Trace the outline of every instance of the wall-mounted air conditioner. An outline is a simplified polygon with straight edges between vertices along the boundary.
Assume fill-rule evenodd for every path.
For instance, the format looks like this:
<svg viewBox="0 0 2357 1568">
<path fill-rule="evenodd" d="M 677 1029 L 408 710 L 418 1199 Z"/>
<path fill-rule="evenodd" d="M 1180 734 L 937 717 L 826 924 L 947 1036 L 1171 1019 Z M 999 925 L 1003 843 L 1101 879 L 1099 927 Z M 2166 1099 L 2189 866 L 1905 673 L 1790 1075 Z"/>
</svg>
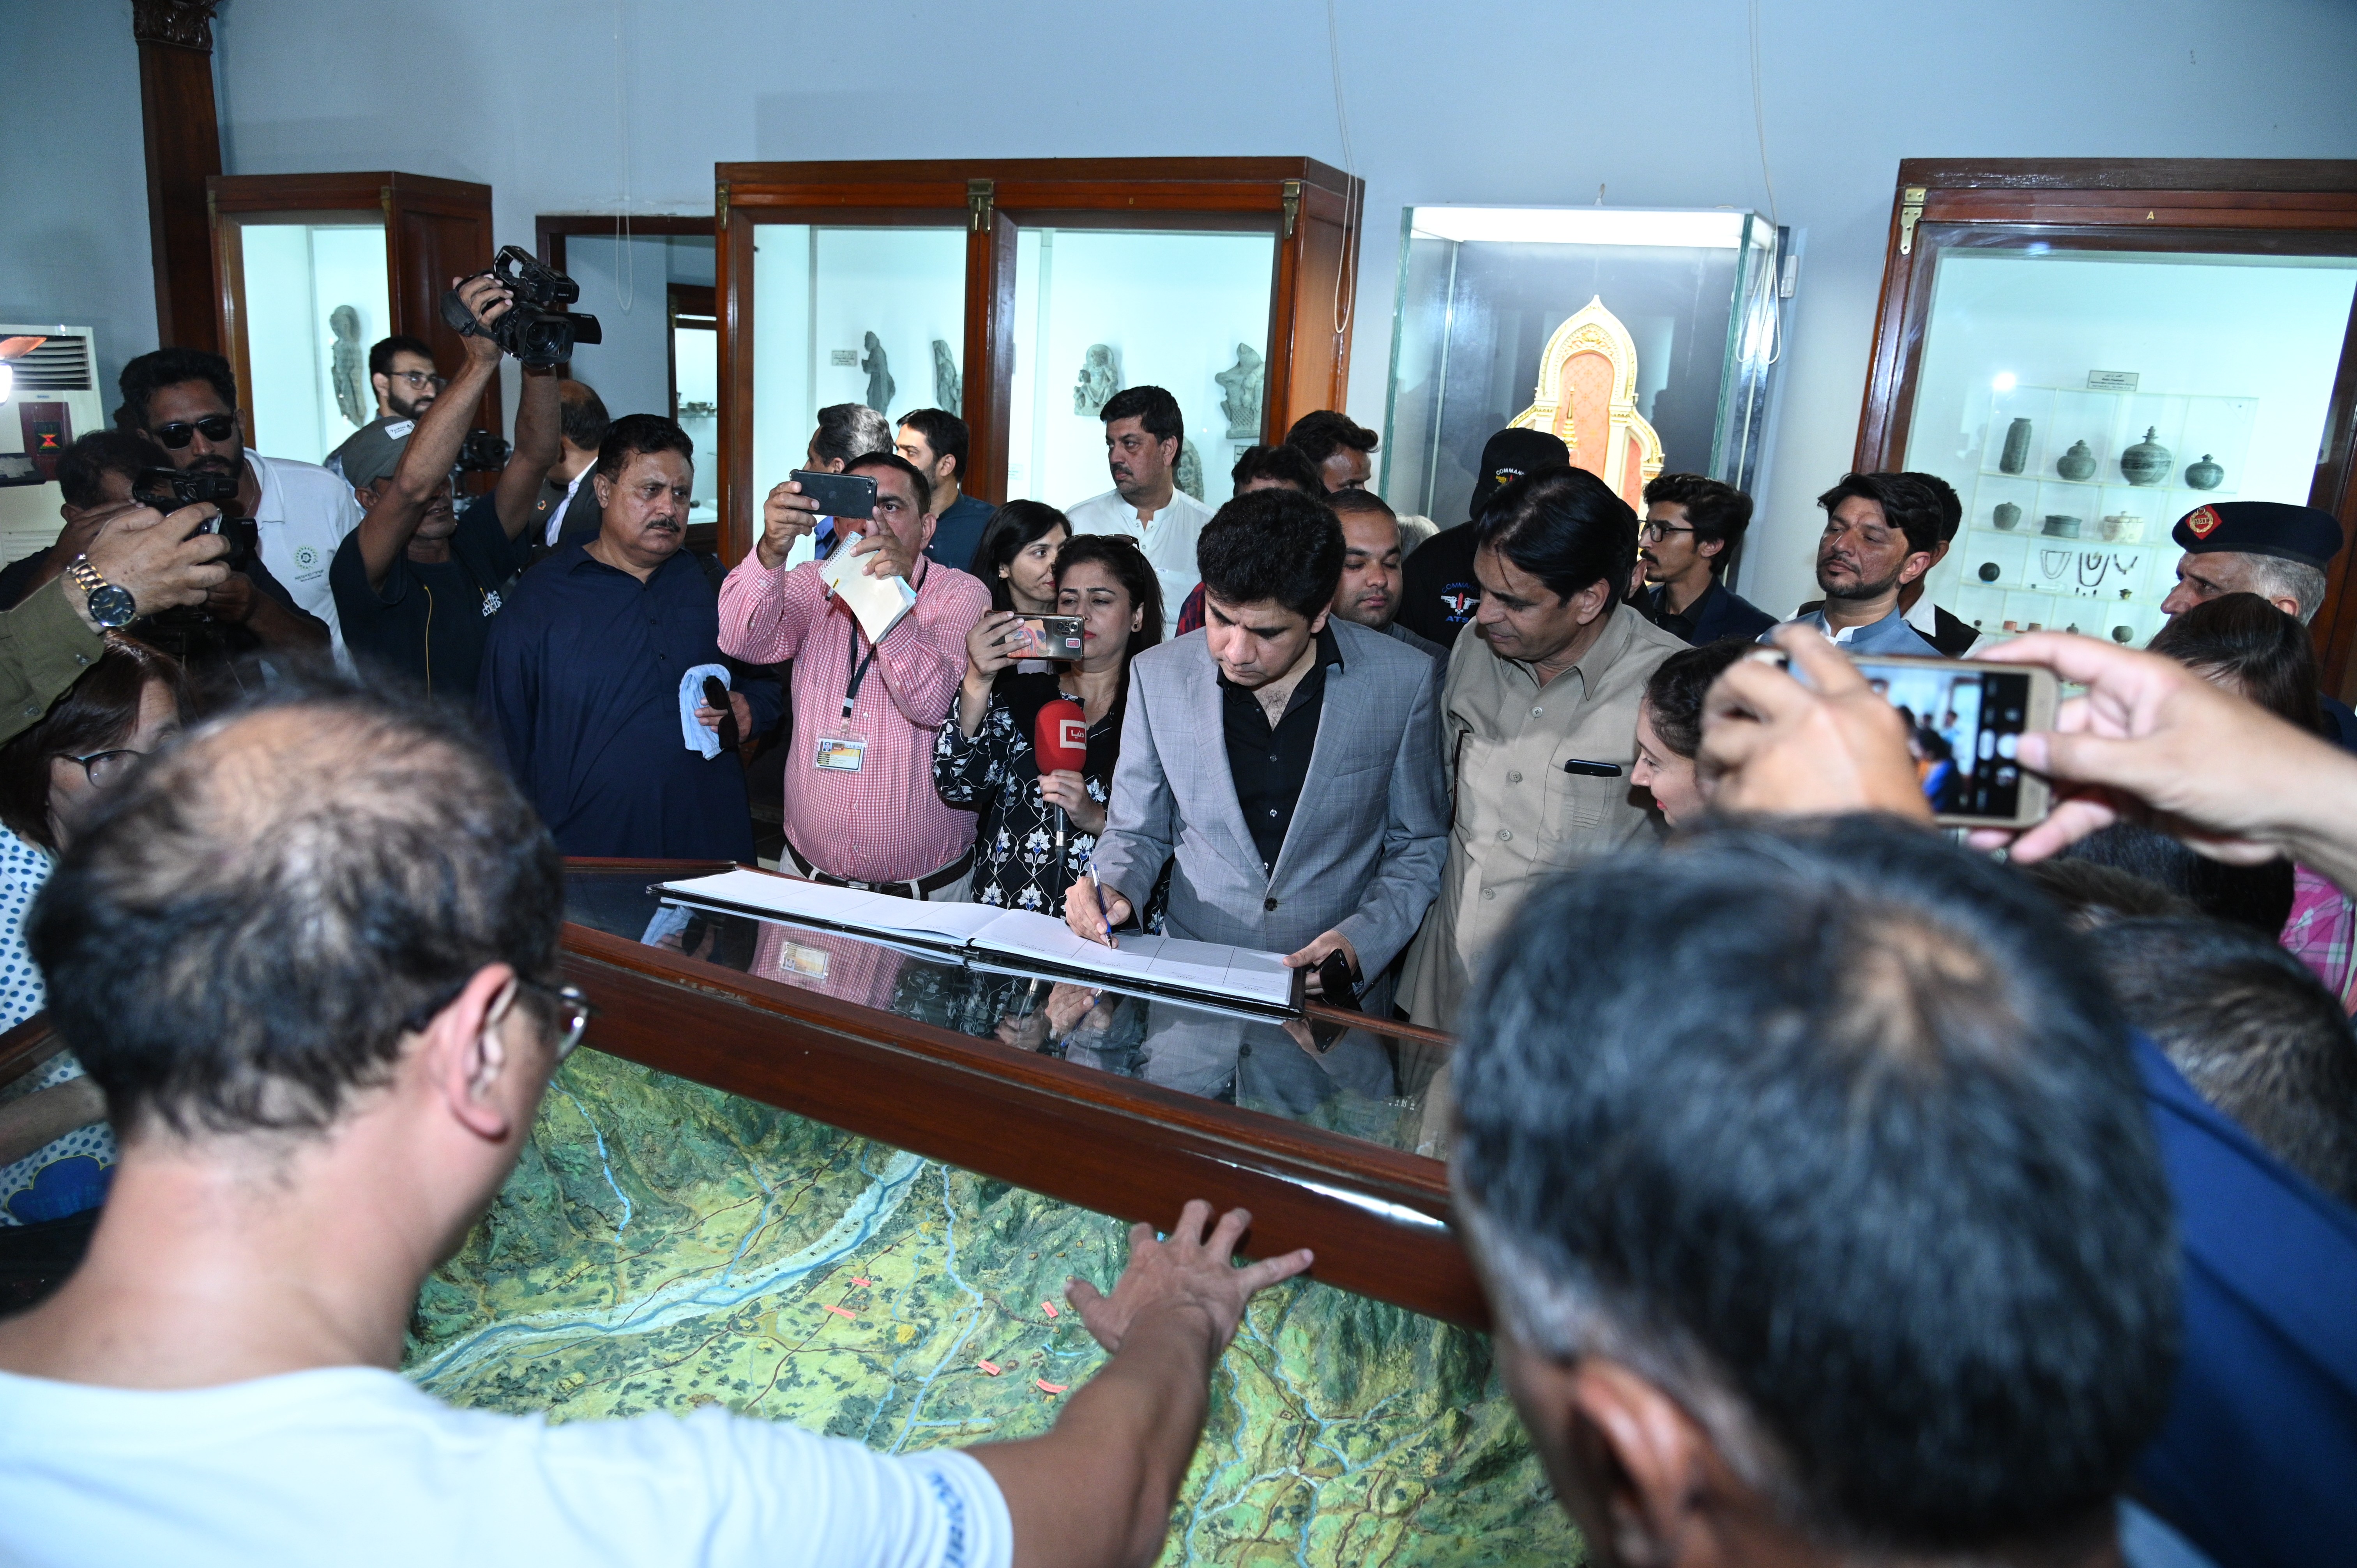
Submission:
<svg viewBox="0 0 2357 1568">
<path fill-rule="evenodd" d="M 50 477 L 56 456 L 77 437 L 106 426 L 108 395 L 98 381 L 94 336 L 91 328 L 51 323 L 0 324 L 0 338 L 41 338 L 40 344 L 6 360 L 11 384 L 0 407 L 0 562 L 11 561 L 53 543 L 60 526 L 61 493 Z"/>
</svg>

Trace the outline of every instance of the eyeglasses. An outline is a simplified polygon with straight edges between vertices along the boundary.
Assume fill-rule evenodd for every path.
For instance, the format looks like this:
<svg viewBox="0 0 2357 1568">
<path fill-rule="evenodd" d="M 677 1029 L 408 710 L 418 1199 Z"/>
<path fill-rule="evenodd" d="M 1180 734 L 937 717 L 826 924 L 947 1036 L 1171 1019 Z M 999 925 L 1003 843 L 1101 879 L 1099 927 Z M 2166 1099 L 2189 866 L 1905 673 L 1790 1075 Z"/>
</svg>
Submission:
<svg viewBox="0 0 2357 1568">
<path fill-rule="evenodd" d="M 447 387 L 448 379 L 437 375 L 414 371 L 390 372 L 389 379 L 407 383 L 413 391 L 424 390 L 429 386 L 437 392 Z"/>
<path fill-rule="evenodd" d="M 552 1032 L 555 1035 L 554 1059 L 560 1064 L 571 1055 L 582 1039 L 590 1021 L 599 1011 L 578 988 L 572 986 L 553 987 L 516 975 L 488 1014 L 489 1020 L 496 1021 L 517 993 L 527 990 L 552 1004 Z M 436 1016 L 464 993 L 464 983 L 436 1002 L 419 1006 L 404 1018 L 404 1028 L 410 1033 L 423 1033 Z"/>
<path fill-rule="evenodd" d="M 138 760 L 149 754 L 136 749 L 118 748 L 81 756 L 63 756 L 62 759 L 81 765 L 91 785 L 96 788 L 108 788 L 124 778 Z"/>
<path fill-rule="evenodd" d="M 207 441 L 218 443 L 229 439 L 238 429 L 236 418 L 233 414 L 218 414 L 204 417 L 193 422 L 171 422 L 153 430 L 151 434 L 165 447 L 177 450 L 188 447 L 196 435 L 201 434 Z"/>
<path fill-rule="evenodd" d="M 1691 533 L 1696 531 L 1690 527 L 1677 527 L 1657 521 L 1648 521 L 1641 526 L 1641 538 L 1646 543 L 1660 543 L 1671 533 Z"/>
</svg>

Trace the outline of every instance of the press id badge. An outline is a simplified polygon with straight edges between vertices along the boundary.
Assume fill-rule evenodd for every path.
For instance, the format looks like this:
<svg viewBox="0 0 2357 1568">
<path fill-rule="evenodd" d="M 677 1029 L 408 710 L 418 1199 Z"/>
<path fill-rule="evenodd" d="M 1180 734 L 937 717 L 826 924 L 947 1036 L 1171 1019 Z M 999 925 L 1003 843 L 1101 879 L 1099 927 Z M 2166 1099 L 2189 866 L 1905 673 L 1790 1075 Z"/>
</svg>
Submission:
<svg viewBox="0 0 2357 1568">
<path fill-rule="evenodd" d="M 865 750 L 868 743 L 866 738 L 846 733 L 837 733 L 820 736 L 816 743 L 813 765 L 817 770 L 852 773 L 861 771 Z"/>
</svg>

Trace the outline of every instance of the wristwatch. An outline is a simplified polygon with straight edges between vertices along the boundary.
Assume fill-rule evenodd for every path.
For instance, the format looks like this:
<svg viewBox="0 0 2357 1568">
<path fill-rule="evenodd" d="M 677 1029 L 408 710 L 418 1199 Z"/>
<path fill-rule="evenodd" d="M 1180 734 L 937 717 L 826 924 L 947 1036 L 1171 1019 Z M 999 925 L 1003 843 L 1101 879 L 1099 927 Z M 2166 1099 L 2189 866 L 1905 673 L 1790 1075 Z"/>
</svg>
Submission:
<svg viewBox="0 0 2357 1568">
<path fill-rule="evenodd" d="M 136 608 L 133 595 L 125 588 L 110 583 L 91 564 L 86 554 L 77 556 L 67 567 L 67 575 L 85 592 L 90 618 L 102 628 L 110 630 L 121 628 L 135 618 Z"/>
</svg>

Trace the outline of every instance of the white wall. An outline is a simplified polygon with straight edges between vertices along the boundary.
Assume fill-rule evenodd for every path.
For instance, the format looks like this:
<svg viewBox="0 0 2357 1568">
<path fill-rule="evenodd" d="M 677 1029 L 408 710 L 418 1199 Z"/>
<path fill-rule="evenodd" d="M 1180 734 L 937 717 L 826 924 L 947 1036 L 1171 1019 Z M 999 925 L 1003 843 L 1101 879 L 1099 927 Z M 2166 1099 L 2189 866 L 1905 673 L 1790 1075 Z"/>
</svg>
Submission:
<svg viewBox="0 0 2357 1568">
<path fill-rule="evenodd" d="M 111 414 L 123 363 L 157 346 L 136 48 L 130 34 L 130 0 L 87 0 L 47 5 L 14 0 L 0 10 L 0 81 L 7 84 L 0 107 L 0 322 L 86 324 L 95 329 L 104 405 Z"/>
<path fill-rule="evenodd" d="M 638 412 L 670 416 L 670 392 L 667 245 L 663 237 L 634 237 L 623 242 L 606 236 L 575 235 L 566 241 L 566 272 L 580 285 L 582 297 L 574 308 L 597 317 L 601 327 L 601 343 L 576 346 L 573 372 L 596 390 L 613 417 Z M 512 396 L 503 400 L 503 407 L 514 407 Z"/>
<path fill-rule="evenodd" d="M 1341 155 L 1329 77 L 1324 7 L 1202 0 L 1161 21 L 1092 0 L 905 0 L 890 13 L 769 1 L 413 0 L 397 7 L 237 0 L 217 25 L 227 159 L 239 173 L 396 167 L 492 183 L 501 237 L 528 243 L 534 212 L 591 209 L 708 211 L 715 160 L 981 156 Z M 1890 5 L 1878 0 L 1760 0 L 1761 107 L 1779 218 L 1803 231 L 1805 248 L 1747 587 L 1781 610 L 1806 594 L 1813 494 L 1846 466 L 1853 443 L 1897 162 L 1902 156 L 2357 156 L 2357 9 L 2334 0 L 2126 0 L 2062 6 L 2034 0 Z M 1370 182 L 1350 412 L 1372 422 L 1383 409 L 1401 208 L 1420 202 L 1580 203 L 1677 206 L 1768 206 L 1754 125 L 1745 5 L 1735 0 L 1664 0 L 1653 5 L 1335 0 L 1358 169 Z M 123 0 L 10 9 L 18 88 L 72 99 L 75 123 L 137 139 L 135 77 Z M 13 130 L 4 257 L 35 257 L 55 275 L 145 269 L 144 199 L 136 183 L 84 196 L 73 178 L 38 197 L 47 176 Z M 145 286 L 101 291 L 128 315 L 146 306 Z M 86 32 L 103 48 L 61 51 L 50 41 Z M 73 136 L 38 141 L 80 160 Z"/>
</svg>

